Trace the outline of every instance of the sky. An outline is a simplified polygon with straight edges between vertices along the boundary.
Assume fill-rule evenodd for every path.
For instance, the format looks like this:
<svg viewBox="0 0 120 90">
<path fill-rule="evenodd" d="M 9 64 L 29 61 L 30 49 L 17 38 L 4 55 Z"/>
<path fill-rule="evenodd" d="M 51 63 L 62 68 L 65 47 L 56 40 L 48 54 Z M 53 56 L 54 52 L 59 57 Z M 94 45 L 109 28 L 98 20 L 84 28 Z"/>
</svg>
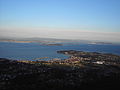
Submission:
<svg viewBox="0 0 120 90">
<path fill-rule="evenodd" d="M 40 37 L 53 38 L 78 39 L 99 40 L 113 41 L 120 42 L 119 38 L 120 34 L 120 0 L 0 0 L 0 37 Z"/>
</svg>

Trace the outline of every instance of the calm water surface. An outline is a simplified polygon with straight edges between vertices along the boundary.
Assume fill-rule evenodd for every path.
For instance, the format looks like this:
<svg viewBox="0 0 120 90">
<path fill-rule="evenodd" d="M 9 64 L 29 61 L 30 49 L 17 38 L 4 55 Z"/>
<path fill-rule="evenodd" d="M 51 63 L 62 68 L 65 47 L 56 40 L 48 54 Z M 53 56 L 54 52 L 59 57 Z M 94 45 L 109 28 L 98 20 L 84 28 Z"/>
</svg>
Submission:
<svg viewBox="0 0 120 90">
<path fill-rule="evenodd" d="M 95 52 L 110 53 L 111 53 L 115 54 L 120 55 L 120 45 L 97 45 L 93 44 L 95 45 L 89 44 L 78 44 L 74 45 L 76 44 L 72 45 L 66 44 L 62 46 L 47 46 L 36 43 L 20 43 L 4 42 L 0 42 L 0 58 L 6 58 L 18 60 L 34 60 L 35 58 L 46 57 L 50 57 L 44 60 L 49 60 L 53 58 L 59 58 L 63 59 L 68 58 L 68 56 L 61 54 L 59 54 L 55 51 L 62 50 L 78 50 L 82 51 Z"/>
</svg>

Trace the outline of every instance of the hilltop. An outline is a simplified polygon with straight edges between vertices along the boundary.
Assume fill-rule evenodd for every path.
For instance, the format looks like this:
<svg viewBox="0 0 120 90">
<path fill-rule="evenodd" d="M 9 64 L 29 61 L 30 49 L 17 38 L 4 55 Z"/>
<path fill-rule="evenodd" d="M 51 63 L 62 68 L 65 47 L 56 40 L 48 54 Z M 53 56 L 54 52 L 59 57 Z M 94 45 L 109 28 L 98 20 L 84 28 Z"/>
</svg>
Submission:
<svg viewBox="0 0 120 90">
<path fill-rule="evenodd" d="M 59 89 L 57 90 L 66 89 L 76 89 L 87 90 L 85 89 L 100 90 L 117 89 L 119 88 L 120 89 L 119 85 L 120 81 L 120 56 L 109 54 L 105 54 L 94 52 L 87 52 L 70 50 L 66 50 L 64 51 L 58 51 L 58 53 L 64 53 L 71 56 L 70 58 L 63 60 L 40 61 L 19 61 L 0 58 L 0 89 L 3 90 L 26 90 L 30 89 L 37 90 L 45 90 L 49 89 L 50 90 L 54 90 Z M 106 58 L 109 57 L 108 59 Z M 91 56 L 91 60 L 90 58 Z"/>
</svg>

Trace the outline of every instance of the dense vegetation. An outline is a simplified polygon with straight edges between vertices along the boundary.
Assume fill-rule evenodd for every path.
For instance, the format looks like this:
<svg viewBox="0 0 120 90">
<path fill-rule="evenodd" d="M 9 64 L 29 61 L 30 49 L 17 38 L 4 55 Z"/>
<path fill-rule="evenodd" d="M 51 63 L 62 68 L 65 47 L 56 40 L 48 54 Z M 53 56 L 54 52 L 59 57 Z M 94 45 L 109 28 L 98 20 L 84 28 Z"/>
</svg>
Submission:
<svg viewBox="0 0 120 90">
<path fill-rule="evenodd" d="M 116 65 L 90 64 L 90 63 L 80 67 L 80 66 L 61 65 L 60 64 L 52 63 L 51 65 L 38 63 L 32 64 L 20 62 L 17 61 L 0 58 L 0 90 L 28 90 L 32 89 L 33 90 L 47 90 L 47 89 L 51 90 L 55 90 L 60 89 L 58 90 L 65 89 L 79 89 L 83 90 L 88 89 L 100 90 L 109 89 L 118 89 L 120 84 L 120 68 L 118 64 L 116 67 Z"/>
</svg>

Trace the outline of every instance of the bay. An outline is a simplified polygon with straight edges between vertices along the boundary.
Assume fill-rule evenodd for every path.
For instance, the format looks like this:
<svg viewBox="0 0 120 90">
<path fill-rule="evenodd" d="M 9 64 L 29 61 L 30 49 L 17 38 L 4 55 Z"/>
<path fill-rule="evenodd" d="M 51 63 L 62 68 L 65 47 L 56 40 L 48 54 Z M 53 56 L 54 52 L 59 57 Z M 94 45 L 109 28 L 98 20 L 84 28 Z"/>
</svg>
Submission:
<svg viewBox="0 0 120 90">
<path fill-rule="evenodd" d="M 77 50 L 82 51 L 93 52 L 110 53 L 120 55 L 120 45 L 108 44 L 79 44 L 81 43 L 75 44 L 64 44 L 61 46 L 55 46 L 43 45 L 39 43 L 22 43 L 6 42 L 0 42 L 0 58 L 5 58 L 17 60 L 35 60 L 37 58 L 47 57 L 49 58 L 44 58 L 41 60 L 48 60 L 56 58 L 61 59 L 65 59 L 69 57 L 69 56 L 64 55 L 62 54 L 58 54 L 57 51 L 62 50 Z"/>
</svg>

